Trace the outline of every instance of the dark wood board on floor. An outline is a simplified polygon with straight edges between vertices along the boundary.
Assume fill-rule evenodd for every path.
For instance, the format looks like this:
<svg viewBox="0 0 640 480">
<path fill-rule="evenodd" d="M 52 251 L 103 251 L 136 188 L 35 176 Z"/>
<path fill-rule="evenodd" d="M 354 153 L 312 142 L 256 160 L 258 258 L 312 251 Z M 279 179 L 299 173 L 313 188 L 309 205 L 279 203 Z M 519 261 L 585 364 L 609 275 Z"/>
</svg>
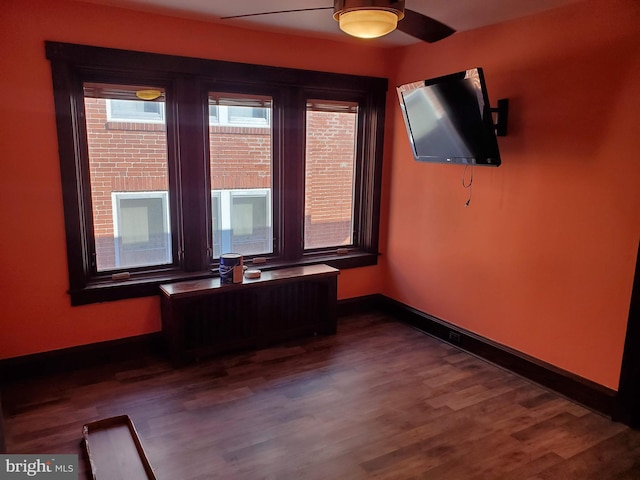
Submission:
<svg viewBox="0 0 640 480">
<path fill-rule="evenodd" d="M 145 453 L 136 430 L 129 416 L 121 415 L 100 420 L 84 425 L 83 430 L 84 443 L 91 468 L 92 478 L 96 480 L 157 480 Z"/>
</svg>

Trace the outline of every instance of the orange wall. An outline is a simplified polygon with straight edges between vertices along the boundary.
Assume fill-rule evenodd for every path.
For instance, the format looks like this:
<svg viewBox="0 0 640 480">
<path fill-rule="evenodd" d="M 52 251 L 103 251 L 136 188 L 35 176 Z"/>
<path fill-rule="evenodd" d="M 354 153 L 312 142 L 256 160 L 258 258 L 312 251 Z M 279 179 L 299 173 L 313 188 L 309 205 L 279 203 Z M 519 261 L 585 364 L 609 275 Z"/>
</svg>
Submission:
<svg viewBox="0 0 640 480">
<path fill-rule="evenodd" d="M 0 211 L 2 219 L 0 285 L 3 309 L 0 319 L 0 359 L 156 331 L 160 327 L 158 298 L 145 298 L 70 308 L 68 296 L 62 202 L 50 69 L 44 55 L 44 40 L 59 41 L 253 63 L 391 77 L 391 86 L 475 66 L 484 66 L 491 99 L 511 98 L 510 135 L 500 140 L 504 164 L 497 169 L 476 168 L 472 204 L 465 209 L 466 193 L 460 186 L 461 166 L 419 164 L 412 160 L 393 90 L 389 92 L 383 187 L 381 265 L 343 271 L 338 279 L 340 299 L 380 292 L 477 333 L 612 388 L 617 387 L 640 224 L 637 163 L 640 68 L 639 9 L 636 0 L 589 0 L 563 9 L 470 32 L 459 33 L 434 45 L 421 44 L 396 50 L 234 29 L 208 23 L 60 0 L 4 0 L 0 20 L 0 132 L 3 170 L 0 179 Z"/>
<path fill-rule="evenodd" d="M 233 29 L 209 23 L 141 13 L 64 0 L 4 0 L 0 9 L 0 129 L 2 168 L 0 179 L 0 217 L 3 221 L 0 245 L 2 256 L 0 283 L 3 310 L 0 316 L 0 358 L 5 358 L 152 332 L 160 329 L 159 299 L 154 297 L 91 305 L 71 308 L 66 291 L 68 287 L 61 188 L 50 67 L 44 52 L 44 41 L 49 40 L 243 62 L 386 77 L 388 69 L 383 60 L 382 50 L 373 47 Z M 370 281 L 378 266 L 344 272 L 339 278 L 339 296 L 343 298 L 379 292 L 378 285 Z"/>
<path fill-rule="evenodd" d="M 460 33 L 434 45 L 421 44 L 397 51 L 397 67 L 391 80 L 394 86 L 482 65 L 493 105 L 500 98 L 510 98 L 509 135 L 499 139 L 503 162 L 499 169 L 476 167 L 471 205 L 464 207 L 468 192 L 461 185 L 463 166 L 426 164 L 413 161 L 398 105 L 390 112 L 396 127 L 386 138 L 392 151 L 387 248 L 384 293 L 418 309 L 611 388 L 617 389 L 640 229 L 640 134 L 640 4 L 634 0 L 595 0 L 488 28 Z"/>
</svg>

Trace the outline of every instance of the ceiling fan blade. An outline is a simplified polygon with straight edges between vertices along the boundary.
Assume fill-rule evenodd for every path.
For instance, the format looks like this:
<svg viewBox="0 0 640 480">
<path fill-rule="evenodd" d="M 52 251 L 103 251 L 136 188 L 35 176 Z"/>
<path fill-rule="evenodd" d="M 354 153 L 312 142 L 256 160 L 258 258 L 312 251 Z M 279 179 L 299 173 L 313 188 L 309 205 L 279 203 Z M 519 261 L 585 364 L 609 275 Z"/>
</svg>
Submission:
<svg viewBox="0 0 640 480">
<path fill-rule="evenodd" d="M 414 37 L 430 43 L 436 42 L 453 34 L 455 30 L 448 26 L 440 22 L 422 14 L 405 8 L 404 13 L 404 18 L 398 22 L 397 29 Z"/>
<path fill-rule="evenodd" d="M 273 11 L 257 13 L 237 15 L 232 16 L 220 17 L 221 20 L 228 19 L 242 18 L 266 15 L 296 12 L 310 11 L 323 10 L 333 9 L 333 7 L 314 7 L 316 8 L 311 8 L 297 9 L 287 10 Z"/>
</svg>

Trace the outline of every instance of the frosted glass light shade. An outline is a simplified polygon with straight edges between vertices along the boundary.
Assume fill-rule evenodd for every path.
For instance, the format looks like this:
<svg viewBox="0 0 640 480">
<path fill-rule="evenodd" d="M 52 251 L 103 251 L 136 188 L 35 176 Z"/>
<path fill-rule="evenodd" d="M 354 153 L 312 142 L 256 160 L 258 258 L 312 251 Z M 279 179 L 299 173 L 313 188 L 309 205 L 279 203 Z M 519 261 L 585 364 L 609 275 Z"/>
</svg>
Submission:
<svg viewBox="0 0 640 480">
<path fill-rule="evenodd" d="M 341 30 L 350 35 L 361 38 L 375 38 L 380 37 L 389 33 L 396 29 L 398 20 L 398 16 L 392 11 L 376 9 L 370 10 L 354 10 L 341 13 L 339 17 L 339 26 Z"/>
<path fill-rule="evenodd" d="M 136 96 L 141 99 L 144 100 L 154 100 L 158 98 L 162 95 L 162 91 L 153 89 L 147 89 L 145 90 L 140 90 L 136 91 Z"/>
</svg>

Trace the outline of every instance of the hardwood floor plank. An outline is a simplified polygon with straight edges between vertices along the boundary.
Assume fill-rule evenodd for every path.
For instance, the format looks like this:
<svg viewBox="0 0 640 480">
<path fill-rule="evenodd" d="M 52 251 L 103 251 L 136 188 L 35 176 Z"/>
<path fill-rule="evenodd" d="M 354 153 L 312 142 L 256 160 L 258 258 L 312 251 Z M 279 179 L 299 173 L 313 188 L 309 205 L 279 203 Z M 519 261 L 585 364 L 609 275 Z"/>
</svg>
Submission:
<svg viewBox="0 0 640 480">
<path fill-rule="evenodd" d="M 640 434 L 506 371 L 423 334 L 378 312 L 342 318 L 336 335 L 303 339 L 256 351 L 245 351 L 207 359 L 180 369 L 173 369 L 166 358 L 146 352 L 139 356 L 75 371 L 15 382 L 2 388 L 8 453 L 82 453 L 80 442 L 83 424 L 110 416 L 126 414 L 132 418 L 158 480 L 267 479 L 319 479 L 539 480 L 640 479 Z M 82 478 L 88 473 L 85 463 L 80 462 Z"/>
</svg>

